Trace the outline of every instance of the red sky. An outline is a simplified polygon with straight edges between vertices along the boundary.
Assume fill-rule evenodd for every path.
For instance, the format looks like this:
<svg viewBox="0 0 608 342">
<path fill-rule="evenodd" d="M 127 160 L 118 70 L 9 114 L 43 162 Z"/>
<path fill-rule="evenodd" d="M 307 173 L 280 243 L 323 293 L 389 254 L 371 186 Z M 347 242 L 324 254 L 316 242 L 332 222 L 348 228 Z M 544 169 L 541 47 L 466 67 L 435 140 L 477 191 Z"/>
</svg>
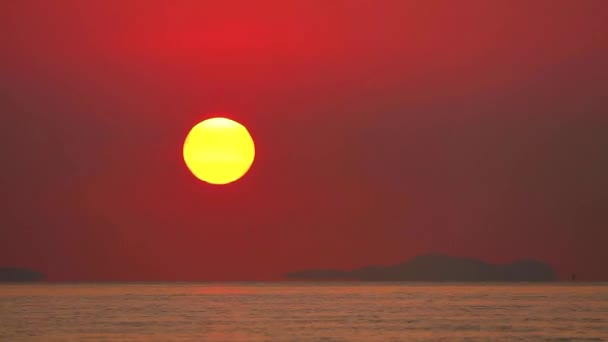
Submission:
<svg viewBox="0 0 608 342">
<path fill-rule="evenodd" d="M 372 264 L 392 264 L 422 253 L 441 252 L 501 263 L 529 257 L 552 263 L 563 276 L 575 271 L 581 280 L 608 280 L 608 87 L 608 3 L 604 1 L 234 1 L 103 1 L 21 1 L 0 3 L 0 126 L 2 130 L 0 185 L 0 264 L 33 267 L 46 272 L 52 280 L 276 280 L 282 273 L 303 268 L 349 268 Z M 216 187 L 197 181 L 185 167 L 181 158 L 182 141 L 192 125 L 214 114 L 226 115 L 247 125 L 256 141 L 257 158 L 248 176 L 230 186 Z"/>
</svg>

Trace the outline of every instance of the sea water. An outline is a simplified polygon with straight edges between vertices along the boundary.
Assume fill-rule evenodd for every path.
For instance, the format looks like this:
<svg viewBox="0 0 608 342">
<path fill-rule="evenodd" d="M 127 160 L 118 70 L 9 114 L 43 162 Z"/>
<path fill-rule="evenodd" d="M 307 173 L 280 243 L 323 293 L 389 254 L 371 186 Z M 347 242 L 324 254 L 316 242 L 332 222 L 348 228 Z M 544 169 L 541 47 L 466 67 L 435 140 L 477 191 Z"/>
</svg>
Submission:
<svg viewBox="0 0 608 342">
<path fill-rule="evenodd" d="M 0 285 L 0 341 L 7 341 L 460 341 L 608 341 L 608 284 L 436 284 L 414 283 L 264 283 L 190 284 L 62 284 Z"/>
</svg>

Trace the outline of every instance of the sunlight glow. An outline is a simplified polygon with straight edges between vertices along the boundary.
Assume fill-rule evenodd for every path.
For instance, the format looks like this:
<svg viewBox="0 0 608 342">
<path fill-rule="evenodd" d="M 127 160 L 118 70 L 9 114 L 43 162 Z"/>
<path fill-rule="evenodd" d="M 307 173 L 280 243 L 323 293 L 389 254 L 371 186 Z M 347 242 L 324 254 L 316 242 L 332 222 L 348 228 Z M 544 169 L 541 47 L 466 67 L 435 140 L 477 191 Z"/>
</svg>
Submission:
<svg viewBox="0 0 608 342">
<path fill-rule="evenodd" d="M 246 128 L 238 122 L 222 117 L 216 117 L 204 121 L 194 126 L 188 134 L 184 143 L 183 152 L 184 160 L 189 170 L 199 179 L 211 184 L 226 184 L 236 181 L 245 175 L 254 161 L 255 151 L 254 141 Z"/>
</svg>

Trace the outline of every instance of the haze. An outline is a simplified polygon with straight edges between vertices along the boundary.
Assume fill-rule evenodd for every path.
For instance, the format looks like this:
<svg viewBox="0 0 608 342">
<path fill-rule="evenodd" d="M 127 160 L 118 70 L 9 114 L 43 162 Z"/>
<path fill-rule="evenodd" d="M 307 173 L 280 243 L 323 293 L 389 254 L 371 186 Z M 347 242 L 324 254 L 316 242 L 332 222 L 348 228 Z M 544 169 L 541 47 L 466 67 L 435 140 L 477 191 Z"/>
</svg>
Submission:
<svg viewBox="0 0 608 342">
<path fill-rule="evenodd" d="M 581 280 L 608 280 L 608 200 L 608 1 L 419 1 L 320 1 L 165 2 L 4 1 L 0 6 L 0 113 L 2 169 L 0 173 L 0 265 L 30 267 L 46 273 L 51 280 L 271 280 L 296 269 L 350 269 L 372 264 L 393 264 L 423 253 L 438 252 L 500 263 L 529 257 L 553 264 L 562 278 L 575 272 Z M 180 158 L 183 139 L 192 125 L 213 114 L 226 114 L 245 125 L 256 138 L 256 164 L 243 179 L 224 187 L 211 187 L 193 178 Z"/>
</svg>

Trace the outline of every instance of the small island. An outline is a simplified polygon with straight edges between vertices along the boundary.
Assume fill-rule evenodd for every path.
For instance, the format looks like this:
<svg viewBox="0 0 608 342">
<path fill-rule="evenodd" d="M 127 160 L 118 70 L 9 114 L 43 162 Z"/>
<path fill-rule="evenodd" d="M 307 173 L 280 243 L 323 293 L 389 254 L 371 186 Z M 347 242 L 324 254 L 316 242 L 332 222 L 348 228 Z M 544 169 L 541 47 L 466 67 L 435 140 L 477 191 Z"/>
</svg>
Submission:
<svg viewBox="0 0 608 342">
<path fill-rule="evenodd" d="M 386 266 L 372 266 L 349 270 L 330 270 L 316 269 L 299 271 L 287 273 L 286 278 L 294 280 L 331 280 L 382 281 L 410 281 L 433 282 L 526 282 L 553 281 L 557 280 L 556 272 L 551 265 L 534 260 L 522 260 L 507 264 L 492 264 L 474 259 L 450 256 L 441 254 L 429 254 L 415 257 L 401 264 Z"/>
<path fill-rule="evenodd" d="M 24 268 L 10 267 L 0 267 L 0 282 L 33 282 L 40 281 L 45 279 L 45 275 L 37 271 L 32 270 Z"/>
</svg>

